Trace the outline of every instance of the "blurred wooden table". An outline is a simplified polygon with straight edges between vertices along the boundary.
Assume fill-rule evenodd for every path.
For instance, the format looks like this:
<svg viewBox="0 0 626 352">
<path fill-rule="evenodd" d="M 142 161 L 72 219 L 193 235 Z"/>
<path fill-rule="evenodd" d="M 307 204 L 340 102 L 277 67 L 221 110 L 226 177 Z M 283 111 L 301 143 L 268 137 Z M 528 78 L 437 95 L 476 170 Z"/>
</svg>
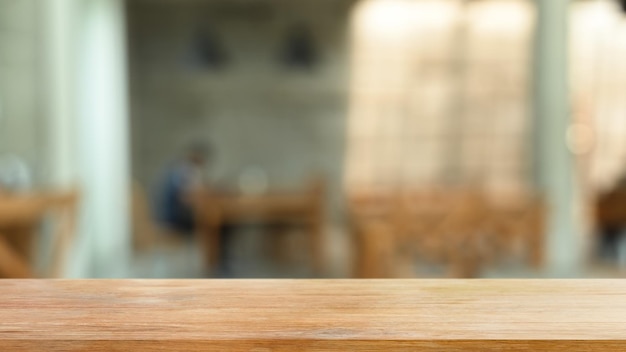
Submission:
<svg viewBox="0 0 626 352">
<path fill-rule="evenodd" d="M 40 193 L 11 195 L 7 194 L 0 194 L 0 278 L 26 278 L 33 277 L 34 273 L 31 267 L 31 248 L 35 231 L 47 213 L 56 210 L 54 215 L 61 219 L 54 230 L 52 242 L 49 246 L 52 250 L 52 262 L 48 266 L 47 274 L 54 277 L 58 276 L 62 270 L 64 256 L 69 247 L 74 226 L 75 215 L 78 198 L 78 191 L 70 191 L 58 193 Z"/>
<path fill-rule="evenodd" d="M 511 280 L 158 280 L 88 280 L 84 281 L 0 280 L 0 350 L 7 351 L 427 351 L 534 351 L 551 352 L 626 351 L 626 280 L 535 281 Z"/>
<path fill-rule="evenodd" d="M 295 224 L 303 227 L 308 231 L 314 269 L 316 273 L 321 273 L 323 264 L 323 253 L 324 201 L 323 184 L 314 181 L 309 188 L 301 192 L 281 193 L 277 192 L 251 196 L 247 195 L 230 194 L 226 195 L 198 194 L 194 196 L 194 208 L 208 267 L 214 268 L 219 262 L 220 254 L 220 231 L 222 226 L 228 224 L 254 223 L 269 224 Z"/>
</svg>

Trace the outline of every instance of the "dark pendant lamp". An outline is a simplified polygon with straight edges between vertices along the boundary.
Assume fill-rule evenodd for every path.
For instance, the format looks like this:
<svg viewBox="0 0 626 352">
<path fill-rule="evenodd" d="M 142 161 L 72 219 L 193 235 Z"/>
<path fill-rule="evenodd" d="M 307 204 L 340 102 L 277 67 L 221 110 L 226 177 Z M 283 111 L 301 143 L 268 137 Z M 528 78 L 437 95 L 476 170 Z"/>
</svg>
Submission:
<svg viewBox="0 0 626 352">
<path fill-rule="evenodd" d="M 318 55 L 315 43 L 310 29 L 304 25 L 299 24 L 291 27 L 287 34 L 285 43 L 282 51 L 281 58 L 284 65 L 289 68 L 302 69 L 310 69 L 314 67 L 318 60 Z"/>
<path fill-rule="evenodd" d="M 191 63 L 195 68 L 204 69 L 219 69 L 227 65 L 228 59 L 224 47 L 219 37 L 216 32 L 210 29 L 205 28 L 195 32 L 192 38 L 191 47 Z"/>
</svg>

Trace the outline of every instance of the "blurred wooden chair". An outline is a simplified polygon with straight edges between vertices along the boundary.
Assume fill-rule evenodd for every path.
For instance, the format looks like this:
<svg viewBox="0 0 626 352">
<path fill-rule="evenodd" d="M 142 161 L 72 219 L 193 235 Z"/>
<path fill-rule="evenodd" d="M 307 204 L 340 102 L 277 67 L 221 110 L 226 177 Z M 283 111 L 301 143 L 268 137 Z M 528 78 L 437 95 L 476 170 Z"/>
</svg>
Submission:
<svg viewBox="0 0 626 352">
<path fill-rule="evenodd" d="M 396 276 L 396 253 L 398 238 L 397 239 L 396 199 L 395 195 L 388 193 L 364 192 L 350 196 L 348 203 L 349 222 L 355 250 L 354 271 L 354 276 L 360 278 L 390 278 Z"/>
<path fill-rule="evenodd" d="M 535 268 L 540 268 L 544 261 L 546 221 L 548 213 L 545 201 L 537 194 L 522 194 L 512 197 L 501 196 L 507 198 L 507 202 L 500 202 L 492 204 L 487 225 L 487 229 L 493 250 L 491 261 L 496 262 L 511 256 L 523 256 L 527 264 Z"/>
<path fill-rule="evenodd" d="M 485 266 L 498 264 L 499 260 L 509 257 L 518 246 L 522 248 L 529 264 L 535 267 L 540 266 L 543 260 L 543 243 L 546 209 L 539 197 L 526 195 L 508 203 L 492 202 L 483 190 L 470 188 L 434 188 L 406 190 L 385 194 L 360 194 L 350 198 L 349 210 L 356 251 L 355 277 L 407 277 L 414 268 L 416 260 L 424 265 L 444 265 L 450 277 L 477 277 Z M 501 201 L 505 195 L 498 195 Z"/>
<path fill-rule="evenodd" d="M 132 181 L 130 205 L 131 203 L 131 223 L 133 250 L 138 253 L 149 251 L 156 248 L 160 249 L 177 249 L 181 247 L 186 243 L 186 239 L 191 236 L 188 234 L 178 233 L 171 229 L 166 228 L 157 222 L 152 215 L 148 197 L 144 188 L 138 181 Z"/>
<path fill-rule="evenodd" d="M 450 277 L 461 278 L 469 278 L 478 277 L 483 266 L 490 253 L 484 227 L 485 221 L 490 211 L 481 192 L 474 190 L 469 190 L 458 194 L 454 203 L 450 208 L 450 212 L 436 230 L 436 235 L 443 239 L 445 244 L 444 253 L 445 262 L 447 263 Z"/>
<path fill-rule="evenodd" d="M 65 257 L 71 243 L 76 221 L 76 209 L 78 198 L 78 193 L 74 191 L 64 193 L 50 194 L 12 195 L 4 194 L 0 195 L 0 277 L 13 278 L 26 278 L 38 276 L 51 277 L 58 277 L 62 275 Z M 47 215 L 52 215 L 54 222 L 51 250 L 51 259 L 43 273 L 37 274 L 33 268 L 32 248 L 35 232 Z"/>
<path fill-rule="evenodd" d="M 409 249 L 405 260 L 412 261 L 417 258 L 428 265 L 436 264 L 443 265 L 448 268 L 448 275 L 455 277 L 470 277 L 475 275 L 483 254 L 483 247 L 481 241 L 481 227 L 485 212 L 484 199 L 479 191 L 468 189 L 447 189 L 433 188 L 410 193 L 404 196 L 405 200 L 399 210 L 402 215 L 400 222 L 399 235 L 404 238 L 402 248 Z"/>
<path fill-rule="evenodd" d="M 355 277 L 362 278 L 391 278 L 396 277 L 396 238 L 394 235 L 394 230 L 389 223 L 380 219 L 362 219 L 354 224 L 353 230 L 356 241 L 356 246 Z"/>
<path fill-rule="evenodd" d="M 596 199 L 591 203 L 591 218 L 593 219 L 598 242 L 599 255 L 609 258 L 616 259 L 620 257 L 619 243 L 621 235 L 626 227 L 626 188 L 625 190 L 623 181 L 609 191 L 597 195 Z"/>
</svg>

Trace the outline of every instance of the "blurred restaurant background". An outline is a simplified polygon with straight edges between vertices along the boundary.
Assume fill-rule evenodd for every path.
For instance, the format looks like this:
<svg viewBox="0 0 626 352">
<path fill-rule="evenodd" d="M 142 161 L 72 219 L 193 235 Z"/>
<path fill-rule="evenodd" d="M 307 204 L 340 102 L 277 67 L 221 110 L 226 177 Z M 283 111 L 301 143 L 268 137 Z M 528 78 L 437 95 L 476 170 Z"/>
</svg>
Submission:
<svg viewBox="0 0 626 352">
<path fill-rule="evenodd" d="M 0 0 L 0 277 L 279 278 L 391 278 L 626 277 L 626 2 L 613 0 Z"/>
</svg>

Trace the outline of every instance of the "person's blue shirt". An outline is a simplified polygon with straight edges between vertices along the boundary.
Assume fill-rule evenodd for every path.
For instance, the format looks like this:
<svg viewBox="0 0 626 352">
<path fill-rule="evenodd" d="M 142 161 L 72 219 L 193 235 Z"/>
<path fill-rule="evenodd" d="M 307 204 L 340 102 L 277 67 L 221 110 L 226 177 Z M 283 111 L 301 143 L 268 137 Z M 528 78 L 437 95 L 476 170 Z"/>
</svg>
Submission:
<svg viewBox="0 0 626 352">
<path fill-rule="evenodd" d="M 174 165 L 167 170 L 161 185 L 158 208 L 158 218 L 161 223 L 174 231 L 187 234 L 191 234 L 194 229 L 194 225 L 193 212 L 190 205 L 186 199 L 186 195 L 189 190 L 193 180 L 191 167 L 182 163 L 174 164 Z"/>
</svg>

